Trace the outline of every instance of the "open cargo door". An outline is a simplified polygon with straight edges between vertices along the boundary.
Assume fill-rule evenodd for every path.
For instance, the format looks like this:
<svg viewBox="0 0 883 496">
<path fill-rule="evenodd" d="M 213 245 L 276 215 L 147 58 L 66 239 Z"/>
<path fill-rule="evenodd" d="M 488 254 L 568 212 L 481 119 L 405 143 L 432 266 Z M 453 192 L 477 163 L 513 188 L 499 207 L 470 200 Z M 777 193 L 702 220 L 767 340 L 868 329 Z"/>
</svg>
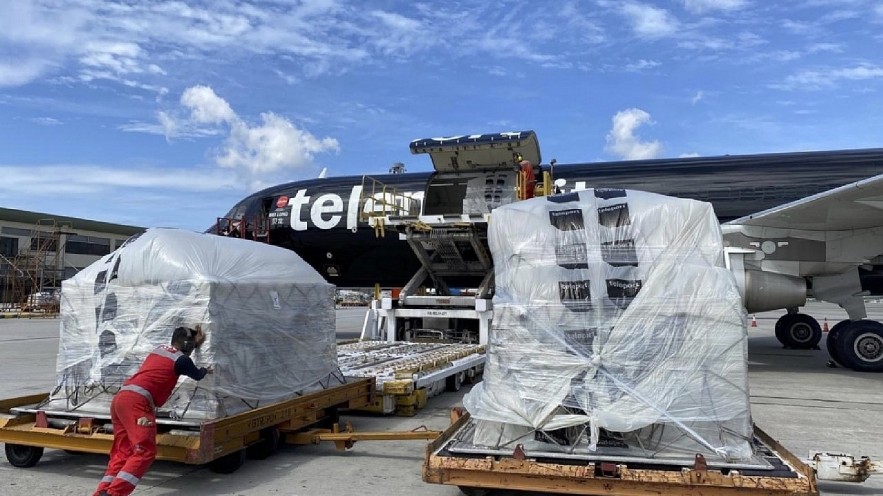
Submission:
<svg viewBox="0 0 883 496">
<path fill-rule="evenodd" d="M 527 131 L 496 133 L 420 139 L 411 142 L 410 147 L 412 154 L 429 153 L 435 170 L 441 173 L 492 170 L 503 168 L 512 168 L 525 159 L 536 165 L 540 164 L 541 158 L 538 141 L 534 131 Z"/>
<path fill-rule="evenodd" d="M 517 186 L 518 164 L 524 159 L 537 167 L 541 159 L 537 135 L 532 131 L 522 131 L 420 139 L 412 141 L 410 147 L 412 154 L 426 153 L 430 155 L 435 172 L 428 182 L 424 199 L 423 216 L 464 216 L 485 215 L 497 207 L 517 200 L 516 190 Z"/>
</svg>

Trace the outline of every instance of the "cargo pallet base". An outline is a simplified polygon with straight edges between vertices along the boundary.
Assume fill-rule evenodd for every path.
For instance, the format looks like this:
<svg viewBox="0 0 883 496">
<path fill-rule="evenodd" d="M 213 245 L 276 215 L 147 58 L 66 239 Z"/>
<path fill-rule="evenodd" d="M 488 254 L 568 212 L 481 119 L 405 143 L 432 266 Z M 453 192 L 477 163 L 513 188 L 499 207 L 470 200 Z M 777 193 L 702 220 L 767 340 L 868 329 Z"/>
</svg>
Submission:
<svg viewBox="0 0 883 496">
<path fill-rule="evenodd" d="M 196 465 L 209 464 L 210 469 L 219 473 L 230 473 L 238 469 L 248 456 L 259 459 L 265 458 L 290 437 L 311 427 L 333 427 L 338 423 L 338 409 L 355 409 L 371 404 L 375 397 L 374 379 L 360 378 L 295 398 L 224 418 L 197 423 L 158 419 L 157 459 Z M 31 467 L 39 461 L 45 448 L 88 453 L 109 454 L 114 437 L 107 429 L 108 419 L 81 417 L 60 412 L 47 412 L 35 409 L 48 395 L 40 394 L 0 401 L 0 442 L 6 443 L 5 450 L 8 461 L 16 467 Z"/>
<path fill-rule="evenodd" d="M 811 466 L 796 457 L 755 426 L 755 442 L 759 452 L 774 468 L 767 470 L 710 467 L 701 455 L 696 455 L 694 463 L 682 466 L 656 464 L 652 459 L 631 462 L 596 460 L 578 460 L 551 457 L 535 458 L 518 446 L 506 456 L 457 453 L 450 450 L 458 435 L 471 425 L 469 414 L 458 415 L 459 419 L 427 447 L 423 470 L 423 480 L 430 483 L 459 486 L 462 492 L 471 496 L 484 495 L 495 489 L 520 490 L 565 494 L 635 496 L 696 495 L 818 495 L 816 479 L 822 475 L 824 467 L 833 467 L 836 476 L 838 469 L 834 464 L 842 466 L 839 476 L 825 479 L 848 481 L 847 472 L 861 472 L 854 482 L 864 481 L 875 469 L 868 459 L 856 460 L 846 455 L 816 455 Z"/>
</svg>

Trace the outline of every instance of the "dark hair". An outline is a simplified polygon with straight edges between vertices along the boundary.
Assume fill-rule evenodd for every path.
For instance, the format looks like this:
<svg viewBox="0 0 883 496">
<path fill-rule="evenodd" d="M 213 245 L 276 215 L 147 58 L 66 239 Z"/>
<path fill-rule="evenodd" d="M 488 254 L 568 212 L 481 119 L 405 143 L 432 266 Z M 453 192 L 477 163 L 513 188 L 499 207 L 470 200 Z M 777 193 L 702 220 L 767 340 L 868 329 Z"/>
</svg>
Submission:
<svg viewBox="0 0 883 496">
<path fill-rule="evenodd" d="M 171 340 L 171 344 L 179 348 L 182 352 L 187 353 L 193 350 L 195 344 L 194 340 L 196 336 L 196 332 L 190 328 L 184 327 L 177 327 L 174 331 Z M 183 349 L 187 347 L 189 342 L 189 350 Z"/>
</svg>

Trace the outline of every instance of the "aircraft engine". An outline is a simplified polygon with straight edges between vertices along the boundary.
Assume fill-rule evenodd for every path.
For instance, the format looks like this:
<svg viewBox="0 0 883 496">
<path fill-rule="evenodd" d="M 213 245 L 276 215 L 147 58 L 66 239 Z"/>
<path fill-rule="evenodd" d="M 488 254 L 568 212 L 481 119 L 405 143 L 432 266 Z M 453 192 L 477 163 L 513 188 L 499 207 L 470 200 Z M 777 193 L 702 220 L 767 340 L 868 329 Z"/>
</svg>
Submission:
<svg viewBox="0 0 883 496">
<path fill-rule="evenodd" d="M 748 313 L 755 313 L 779 309 L 800 307 L 806 304 L 807 287 L 805 278 L 749 269 L 736 274 L 740 289 L 744 288 L 742 295 L 744 305 Z"/>
</svg>

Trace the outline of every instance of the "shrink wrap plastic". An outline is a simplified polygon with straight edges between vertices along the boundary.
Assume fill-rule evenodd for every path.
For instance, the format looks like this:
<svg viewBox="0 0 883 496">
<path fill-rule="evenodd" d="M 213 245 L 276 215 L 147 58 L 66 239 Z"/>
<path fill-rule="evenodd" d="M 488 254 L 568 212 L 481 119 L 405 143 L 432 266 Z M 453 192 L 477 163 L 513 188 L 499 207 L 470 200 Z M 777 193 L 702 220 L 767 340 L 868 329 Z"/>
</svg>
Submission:
<svg viewBox="0 0 883 496">
<path fill-rule="evenodd" d="M 589 450 L 596 450 L 602 431 L 638 441 L 642 446 L 654 445 L 733 460 L 751 457 L 752 428 L 748 393 L 746 314 L 732 273 L 724 267 L 721 230 L 710 204 L 635 191 L 598 189 L 523 201 L 495 209 L 487 233 L 495 267 L 494 317 L 483 381 L 464 398 L 465 407 L 477 421 L 474 445 L 498 447 L 536 441 L 570 445 L 586 443 Z"/>
<path fill-rule="evenodd" d="M 174 418 L 216 418 L 238 413 L 275 401 L 291 398 L 302 392 L 340 382 L 336 351 L 334 298 L 335 288 L 292 251 L 257 242 L 171 229 L 149 229 L 63 283 L 61 301 L 62 322 L 57 367 L 57 387 L 44 409 L 108 414 L 111 397 L 157 345 L 168 345 L 175 327 L 201 325 L 207 336 L 205 343 L 190 356 L 198 367 L 211 365 L 215 372 L 198 382 L 182 376 L 173 395 L 159 413 Z"/>
</svg>

